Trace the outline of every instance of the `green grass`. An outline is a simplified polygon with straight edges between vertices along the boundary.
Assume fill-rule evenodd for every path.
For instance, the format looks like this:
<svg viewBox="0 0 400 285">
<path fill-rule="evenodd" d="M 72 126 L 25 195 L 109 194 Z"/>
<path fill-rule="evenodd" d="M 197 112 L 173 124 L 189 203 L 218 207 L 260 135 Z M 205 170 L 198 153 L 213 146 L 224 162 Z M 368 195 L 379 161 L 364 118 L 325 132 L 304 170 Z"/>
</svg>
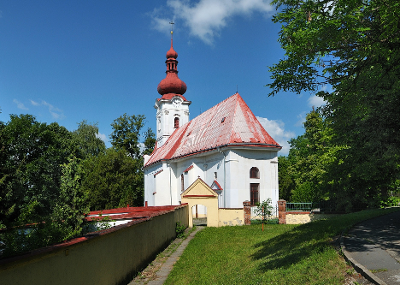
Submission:
<svg viewBox="0 0 400 285">
<path fill-rule="evenodd" d="M 190 243 L 181 257 L 175 265 L 165 284 L 343 284 L 346 276 L 347 265 L 344 260 L 336 250 L 332 243 L 340 233 L 347 230 L 356 223 L 367 219 L 398 210 L 399 209 L 378 209 L 343 215 L 303 225 L 264 225 L 264 231 L 261 231 L 261 225 L 212 228 L 206 228 L 198 233 Z"/>
</svg>

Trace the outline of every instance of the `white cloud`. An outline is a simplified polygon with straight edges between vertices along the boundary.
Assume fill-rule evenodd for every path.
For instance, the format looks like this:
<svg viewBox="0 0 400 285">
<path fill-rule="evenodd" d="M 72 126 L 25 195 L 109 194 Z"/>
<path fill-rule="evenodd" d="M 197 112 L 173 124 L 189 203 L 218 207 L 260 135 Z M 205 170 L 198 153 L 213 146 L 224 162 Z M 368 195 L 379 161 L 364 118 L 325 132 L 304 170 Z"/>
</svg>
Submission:
<svg viewBox="0 0 400 285">
<path fill-rule="evenodd" d="M 24 104 L 16 99 L 13 100 L 13 101 L 17 106 L 18 109 L 25 110 L 29 110 Z"/>
<path fill-rule="evenodd" d="M 309 106 L 312 107 L 318 108 L 319 107 L 323 105 L 325 105 L 326 102 L 325 102 L 323 98 L 313 95 L 314 96 L 310 96 L 307 101 Z"/>
<path fill-rule="evenodd" d="M 101 133 L 97 133 L 96 136 L 98 138 L 99 138 L 106 143 L 108 142 L 108 139 L 106 135 Z"/>
<path fill-rule="evenodd" d="M 269 0 L 201 0 L 197 1 L 183 0 L 167 0 L 167 7 L 172 10 L 173 17 L 168 19 L 160 15 L 163 10 L 159 8 L 154 10 L 152 14 L 153 27 L 160 31 L 164 31 L 169 27 L 168 23 L 172 20 L 182 21 L 184 26 L 187 26 L 191 35 L 199 38 L 207 44 L 212 44 L 214 38 L 218 36 L 220 31 L 227 26 L 229 21 L 237 16 L 249 16 L 254 12 L 262 13 L 269 16 L 274 9 Z"/>
<path fill-rule="evenodd" d="M 40 104 L 38 102 L 31 100 L 30 101 L 33 106 L 39 106 Z"/>
<path fill-rule="evenodd" d="M 282 121 L 278 120 L 268 120 L 267 118 L 259 117 L 257 115 L 257 118 L 261 124 L 265 129 L 278 144 L 282 146 L 282 150 L 279 153 L 279 155 L 288 155 L 290 147 L 287 141 L 296 136 L 295 135 L 294 132 L 284 130 L 284 124 Z"/>
<path fill-rule="evenodd" d="M 33 100 L 30 100 L 31 104 L 36 107 L 43 106 L 47 107 L 48 110 L 53 118 L 54 119 L 62 119 L 65 117 L 63 113 L 63 111 L 56 107 L 55 107 L 51 104 L 47 102 L 42 100 L 41 104 Z"/>
</svg>

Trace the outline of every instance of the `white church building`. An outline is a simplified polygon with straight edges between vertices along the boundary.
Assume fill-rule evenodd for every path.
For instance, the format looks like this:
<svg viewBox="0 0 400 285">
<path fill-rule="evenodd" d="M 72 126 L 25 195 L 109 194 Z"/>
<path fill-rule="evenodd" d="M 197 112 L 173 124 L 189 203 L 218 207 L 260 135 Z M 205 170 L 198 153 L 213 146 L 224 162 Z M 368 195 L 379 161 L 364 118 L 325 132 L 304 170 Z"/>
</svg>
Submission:
<svg viewBox="0 0 400 285">
<path fill-rule="evenodd" d="M 212 188 L 218 195 L 218 208 L 243 208 L 243 202 L 247 200 L 253 205 L 271 198 L 274 207 L 279 199 L 278 168 L 278 151 L 282 148 L 265 130 L 239 94 L 234 94 L 192 120 L 189 120 L 189 105 L 192 103 L 183 96 L 187 88 L 185 83 L 177 77 L 177 54 L 173 48 L 173 43 L 171 38 L 171 47 L 166 56 L 166 77 L 159 84 L 157 89 L 161 96 L 155 103 L 157 123 L 157 141 L 153 153 L 144 157 L 145 192 L 144 199 L 148 206 L 177 205 L 181 203 L 181 194 L 193 183 L 199 178 Z"/>
</svg>

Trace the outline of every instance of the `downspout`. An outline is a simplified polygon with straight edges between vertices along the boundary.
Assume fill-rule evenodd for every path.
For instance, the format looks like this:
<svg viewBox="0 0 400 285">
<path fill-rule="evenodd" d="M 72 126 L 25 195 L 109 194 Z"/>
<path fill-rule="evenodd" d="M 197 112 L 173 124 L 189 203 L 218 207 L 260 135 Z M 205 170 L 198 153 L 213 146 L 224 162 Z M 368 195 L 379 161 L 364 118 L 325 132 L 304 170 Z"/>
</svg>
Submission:
<svg viewBox="0 0 400 285">
<path fill-rule="evenodd" d="M 172 204 L 172 185 L 171 170 L 171 165 L 169 164 L 167 164 L 169 168 L 169 181 L 170 179 L 169 184 L 170 192 L 170 196 L 171 206 Z"/>
<path fill-rule="evenodd" d="M 226 189 L 226 165 L 225 167 L 226 160 L 226 156 L 224 152 L 219 149 L 221 148 L 217 147 L 217 151 L 223 154 L 224 158 L 223 156 L 224 173 L 224 179 L 223 188 L 224 194 L 223 198 L 224 202 L 224 208 L 226 208 L 226 192 L 227 194 Z"/>
</svg>

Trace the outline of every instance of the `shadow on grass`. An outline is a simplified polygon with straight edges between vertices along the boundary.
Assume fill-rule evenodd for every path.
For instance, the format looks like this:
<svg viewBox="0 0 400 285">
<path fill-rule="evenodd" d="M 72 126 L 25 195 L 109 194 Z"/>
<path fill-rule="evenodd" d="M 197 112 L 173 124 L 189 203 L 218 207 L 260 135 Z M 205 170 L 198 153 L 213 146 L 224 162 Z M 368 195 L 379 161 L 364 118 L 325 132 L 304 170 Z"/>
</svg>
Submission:
<svg viewBox="0 0 400 285">
<path fill-rule="evenodd" d="M 372 210 L 338 216 L 325 220 L 321 220 L 298 226 L 292 230 L 283 234 L 256 244 L 254 246 L 257 250 L 251 257 L 255 260 L 260 260 L 262 261 L 258 269 L 263 272 L 270 270 L 282 268 L 286 269 L 316 254 L 332 249 L 332 241 L 336 239 L 342 232 L 346 232 L 355 224 L 384 214 L 388 214 L 394 210 Z M 367 246 L 360 245 L 358 250 L 370 250 Z M 377 225 L 382 224 L 377 218 Z M 400 211 L 396 214 L 400 216 Z M 385 220 L 384 216 L 381 220 Z"/>
<path fill-rule="evenodd" d="M 259 249 L 251 256 L 255 260 L 263 260 L 258 269 L 264 271 L 282 268 L 286 269 L 302 260 L 306 259 L 315 253 L 324 251 L 329 244 L 323 233 L 326 228 L 326 221 L 319 221 L 299 226 L 288 232 L 265 241 L 255 244 L 254 247 Z"/>
</svg>

